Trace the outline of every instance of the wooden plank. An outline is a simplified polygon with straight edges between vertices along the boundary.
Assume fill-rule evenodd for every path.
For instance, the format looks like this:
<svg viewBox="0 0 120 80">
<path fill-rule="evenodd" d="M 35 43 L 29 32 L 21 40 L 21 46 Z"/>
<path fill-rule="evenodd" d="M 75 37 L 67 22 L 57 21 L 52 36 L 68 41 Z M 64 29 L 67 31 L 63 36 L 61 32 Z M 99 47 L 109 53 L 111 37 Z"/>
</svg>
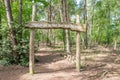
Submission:
<svg viewBox="0 0 120 80">
<path fill-rule="evenodd" d="M 32 29 L 30 35 L 30 46 L 29 59 L 29 72 L 30 74 L 34 74 L 34 36 L 35 32 L 34 29 Z"/>
<path fill-rule="evenodd" d="M 45 22 L 39 21 L 41 22 L 35 21 L 31 22 L 26 23 L 26 26 L 25 24 L 26 28 L 42 29 L 69 29 L 75 31 L 85 32 L 86 29 L 85 24 L 78 24 L 68 23 L 64 23 L 50 22 Z"/>
<path fill-rule="evenodd" d="M 76 41 L 76 67 L 77 71 L 81 72 L 80 71 L 80 56 L 81 58 L 80 51 L 80 32 L 77 32 Z"/>
</svg>

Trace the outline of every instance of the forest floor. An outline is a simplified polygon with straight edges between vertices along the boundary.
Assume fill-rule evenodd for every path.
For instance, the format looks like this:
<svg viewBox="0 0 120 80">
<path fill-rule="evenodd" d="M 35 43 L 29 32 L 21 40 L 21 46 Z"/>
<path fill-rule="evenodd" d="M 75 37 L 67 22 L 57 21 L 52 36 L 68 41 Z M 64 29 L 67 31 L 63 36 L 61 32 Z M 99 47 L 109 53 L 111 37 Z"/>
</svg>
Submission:
<svg viewBox="0 0 120 80">
<path fill-rule="evenodd" d="M 91 49 L 84 50 L 81 52 L 82 58 L 81 67 L 82 65 L 81 72 L 77 72 L 75 68 L 75 60 L 74 62 L 75 57 L 74 56 L 75 52 L 73 51 L 72 53 L 73 55 L 66 59 L 66 57 L 62 55 L 64 52 L 60 50 L 57 49 L 57 50 L 49 48 L 43 48 L 37 53 L 36 54 L 38 60 L 39 58 L 39 62 L 35 63 L 35 73 L 34 75 L 30 75 L 28 69 L 30 68 L 17 65 L 5 66 L 0 65 L 0 80 L 120 80 L 120 51 L 115 51 L 111 49 L 100 46 L 96 46 Z"/>
</svg>

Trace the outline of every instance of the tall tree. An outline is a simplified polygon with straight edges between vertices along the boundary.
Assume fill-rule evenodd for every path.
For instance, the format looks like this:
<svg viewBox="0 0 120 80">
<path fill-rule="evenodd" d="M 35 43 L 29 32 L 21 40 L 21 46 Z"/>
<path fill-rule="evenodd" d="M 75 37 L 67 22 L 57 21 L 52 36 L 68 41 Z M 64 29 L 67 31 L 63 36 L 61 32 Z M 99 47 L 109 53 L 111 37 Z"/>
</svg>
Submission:
<svg viewBox="0 0 120 80">
<path fill-rule="evenodd" d="M 16 45 L 17 45 L 14 31 L 13 30 L 13 20 L 12 13 L 11 9 L 10 0 L 4 0 L 6 11 L 6 13 L 8 24 L 10 37 L 13 50 L 13 54 L 15 62 L 17 63 L 18 61 L 18 55 L 16 49 Z"/>
<path fill-rule="evenodd" d="M 19 0 L 19 38 L 21 42 L 22 36 L 22 0 Z"/>
<path fill-rule="evenodd" d="M 84 24 L 86 24 L 86 28 L 85 39 L 85 45 L 87 49 L 88 45 L 88 28 L 87 15 L 87 0 L 84 0 L 84 11 L 85 9 L 84 18 Z"/>
<path fill-rule="evenodd" d="M 109 29 L 110 31 L 109 27 L 110 29 L 111 19 L 111 11 L 110 6 L 110 2 L 111 1 L 107 0 L 108 3 L 106 8 L 107 10 L 107 20 L 108 18 L 107 22 L 108 20 L 107 24 L 107 28 L 106 35 L 107 33 L 106 38 L 107 44 L 111 43 L 110 42 Z"/>
<path fill-rule="evenodd" d="M 61 20 L 62 22 L 66 22 L 67 24 L 68 20 L 68 15 L 67 4 L 67 0 L 61 0 Z M 66 52 L 69 53 L 70 53 L 70 41 L 69 34 L 70 36 L 69 30 L 65 30 L 65 37 L 66 41 L 65 44 L 66 42 L 66 46 L 65 49 L 66 47 Z"/>
<path fill-rule="evenodd" d="M 91 47 L 92 41 L 92 29 L 94 26 L 94 14 L 95 4 L 95 0 L 90 0 L 89 4 L 90 2 L 90 4 L 88 12 L 87 10 L 88 14 L 88 17 L 89 21 L 88 19 L 89 23 L 89 29 L 88 33 L 89 41 L 88 42 L 90 47 Z M 91 15 L 93 16 L 90 16 Z"/>
<path fill-rule="evenodd" d="M 52 16 L 53 12 L 52 0 L 49 0 L 48 13 L 48 20 L 49 22 L 53 21 L 53 14 Z M 48 32 L 48 41 L 50 44 L 50 46 L 54 46 L 54 39 L 53 35 L 54 37 L 53 33 L 53 29 L 49 29 Z"/>
<path fill-rule="evenodd" d="M 1 14 L 0 15 L 0 30 L 1 28 L 2 19 Z M 0 33 L 0 40 L 2 40 L 2 35 Z M 0 44 L 1 46 L 1 42 Z"/>
</svg>

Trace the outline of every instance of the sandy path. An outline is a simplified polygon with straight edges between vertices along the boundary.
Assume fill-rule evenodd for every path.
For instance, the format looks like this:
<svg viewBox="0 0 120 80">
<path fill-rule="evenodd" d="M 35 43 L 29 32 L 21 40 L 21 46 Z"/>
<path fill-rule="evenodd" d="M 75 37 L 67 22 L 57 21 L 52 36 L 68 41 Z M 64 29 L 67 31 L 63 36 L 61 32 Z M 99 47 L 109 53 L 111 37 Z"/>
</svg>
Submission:
<svg viewBox="0 0 120 80">
<path fill-rule="evenodd" d="M 48 51 L 50 52 L 44 51 L 42 51 L 35 55 L 37 55 L 38 56 L 39 62 L 35 64 L 35 73 L 34 75 L 30 75 L 28 72 L 28 67 L 16 66 L 17 65 L 7 66 L 0 66 L 0 80 L 120 80 L 120 63 L 115 63 L 116 58 L 120 55 L 116 55 L 101 52 L 98 54 L 91 54 L 86 57 L 83 54 L 83 57 L 82 57 L 85 64 L 83 68 L 82 68 L 80 73 L 75 70 L 75 65 L 71 63 L 62 56 L 61 55 L 62 52 L 56 51 L 58 52 Z"/>
</svg>

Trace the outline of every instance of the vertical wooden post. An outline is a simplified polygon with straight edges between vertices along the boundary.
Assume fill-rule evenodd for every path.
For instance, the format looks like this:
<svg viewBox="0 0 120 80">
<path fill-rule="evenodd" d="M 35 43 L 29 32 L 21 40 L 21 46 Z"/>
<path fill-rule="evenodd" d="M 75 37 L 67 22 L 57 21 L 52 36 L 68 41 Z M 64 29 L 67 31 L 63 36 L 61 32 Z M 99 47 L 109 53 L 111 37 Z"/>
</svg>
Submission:
<svg viewBox="0 0 120 80">
<path fill-rule="evenodd" d="M 34 74 L 34 38 L 35 30 L 33 29 L 31 29 L 30 38 L 30 47 L 29 60 L 29 72 L 30 74 Z M 33 0 L 32 13 L 32 21 L 35 21 L 36 20 L 37 6 L 34 2 Z"/>
<path fill-rule="evenodd" d="M 69 30 L 66 29 L 65 31 L 66 33 L 66 51 L 69 55 L 71 53 L 70 50 L 70 42 L 69 33 L 70 35 Z"/>
<path fill-rule="evenodd" d="M 76 41 L 76 67 L 77 71 L 81 72 L 80 71 L 80 59 L 81 61 L 80 56 L 81 58 L 80 53 L 80 32 L 77 32 Z"/>
<path fill-rule="evenodd" d="M 80 49 L 80 32 L 77 32 L 76 41 L 76 67 L 77 71 L 81 72 L 80 71 L 80 64 L 81 60 Z M 76 15 L 76 24 L 79 24 L 80 20 L 80 19 L 79 15 Z"/>
<path fill-rule="evenodd" d="M 31 29 L 30 38 L 30 46 L 29 59 L 29 72 L 30 74 L 34 74 L 34 33 L 35 33 L 34 29 Z"/>
</svg>

